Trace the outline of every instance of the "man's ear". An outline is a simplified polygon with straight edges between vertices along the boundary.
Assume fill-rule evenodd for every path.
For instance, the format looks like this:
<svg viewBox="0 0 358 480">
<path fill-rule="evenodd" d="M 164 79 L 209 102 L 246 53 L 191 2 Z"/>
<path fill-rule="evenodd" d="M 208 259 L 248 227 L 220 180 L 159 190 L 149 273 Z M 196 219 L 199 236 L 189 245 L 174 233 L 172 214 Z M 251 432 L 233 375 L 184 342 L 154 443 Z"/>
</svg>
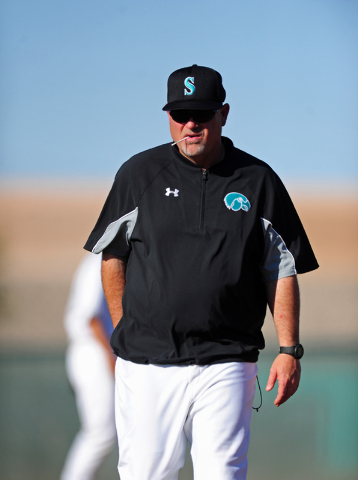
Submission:
<svg viewBox="0 0 358 480">
<path fill-rule="evenodd" d="M 220 111 L 221 119 L 221 126 L 224 126 L 226 123 L 230 108 L 229 104 L 224 104 Z"/>
</svg>

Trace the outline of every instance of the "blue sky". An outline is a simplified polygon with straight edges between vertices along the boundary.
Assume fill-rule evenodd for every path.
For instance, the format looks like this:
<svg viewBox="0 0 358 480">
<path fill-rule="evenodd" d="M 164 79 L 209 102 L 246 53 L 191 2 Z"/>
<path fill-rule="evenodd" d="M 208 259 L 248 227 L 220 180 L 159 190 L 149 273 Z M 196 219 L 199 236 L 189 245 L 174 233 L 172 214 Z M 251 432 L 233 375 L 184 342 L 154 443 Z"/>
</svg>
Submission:
<svg viewBox="0 0 358 480">
<path fill-rule="evenodd" d="M 133 0 L 129 2 L 118 0 L 2 0 L 0 7 L 0 57 L 1 63 L 0 94 L 0 176 L 10 178 L 112 178 L 119 166 L 133 154 L 171 140 L 166 115 L 161 109 L 166 101 L 166 84 L 168 76 L 174 70 L 194 63 L 214 68 L 222 74 L 231 110 L 224 134 L 232 139 L 235 145 L 269 163 L 284 180 L 358 182 L 358 1 L 350 0 L 196 0 L 191 2 Z"/>
</svg>

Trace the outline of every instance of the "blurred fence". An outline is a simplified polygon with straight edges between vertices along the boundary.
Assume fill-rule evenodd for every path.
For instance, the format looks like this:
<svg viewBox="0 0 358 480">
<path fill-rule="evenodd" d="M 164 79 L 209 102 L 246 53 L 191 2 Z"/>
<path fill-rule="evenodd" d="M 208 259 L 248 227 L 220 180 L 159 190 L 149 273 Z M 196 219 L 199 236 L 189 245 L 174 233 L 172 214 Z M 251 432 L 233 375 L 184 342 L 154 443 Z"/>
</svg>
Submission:
<svg viewBox="0 0 358 480">
<path fill-rule="evenodd" d="M 258 413 L 253 411 L 251 441 L 249 455 L 249 480 L 260 478 L 280 480 L 312 479 L 323 480 L 355 480 L 358 476 L 358 417 L 356 410 L 358 403 L 358 353 L 341 352 L 307 353 L 303 360 L 303 375 L 301 385 L 295 396 L 286 404 L 277 409 L 272 403 L 276 394 L 263 391 L 273 356 L 270 352 L 263 353 L 259 362 L 259 376 L 263 393 L 263 405 Z M 4 355 L 0 356 L 0 460 L 2 480 L 58 480 L 67 451 L 79 425 L 74 398 L 65 373 L 64 352 L 50 354 Z M 100 470 L 97 479 L 108 480 L 118 478 L 116 468 L 117 453 L 114 451 Z M 179 480 L 192 480 L 190 462 L 186 463 Z M 259 404 L 259 396 L 257 391 L 255 404 Z"/>
</svg>

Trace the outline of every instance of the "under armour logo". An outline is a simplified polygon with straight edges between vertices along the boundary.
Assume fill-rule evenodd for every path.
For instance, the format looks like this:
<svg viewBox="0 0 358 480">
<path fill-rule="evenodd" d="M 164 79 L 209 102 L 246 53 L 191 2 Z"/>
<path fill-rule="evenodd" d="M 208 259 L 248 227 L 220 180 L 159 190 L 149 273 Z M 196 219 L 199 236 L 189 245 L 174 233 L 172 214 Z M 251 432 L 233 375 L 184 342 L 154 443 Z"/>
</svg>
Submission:
<svg viewBox="0 0 358 480">
<path fill-rule="evenodd" d="M 176 197 L 178 197 L 179 191 L 180 190 L 176 189 L 173 191 L 171 191 L 169 187 L 166 190 L 166 191 L 165 195 L 168 196 L 171 194 L 172 194 Z"/>
</svg>

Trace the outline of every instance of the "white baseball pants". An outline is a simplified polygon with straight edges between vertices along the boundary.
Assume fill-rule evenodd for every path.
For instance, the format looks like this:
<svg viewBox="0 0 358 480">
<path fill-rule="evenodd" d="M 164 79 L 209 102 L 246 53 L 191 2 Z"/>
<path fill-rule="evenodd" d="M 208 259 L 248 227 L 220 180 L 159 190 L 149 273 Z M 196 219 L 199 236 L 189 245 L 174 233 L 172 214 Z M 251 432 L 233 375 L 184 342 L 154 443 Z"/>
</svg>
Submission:
<svg viewBox="0 0 358 480">
<path fill-rule="evenodd" d="M 116 364 L 116 388 L 115 399 L 116 421 L 119 446 L 119 460 L 118 469 L 121 480 L 177 480 L 179 470 L 184 465 L 187 441 L 191 443 L 191 452 L 195 480 L 246 480 L 247 464 L 247 455 L 250 433 L 250 424 L 257 369 L 256 364 L 234 362 L 204 366 L 172 366 L 140 365 L 118 358 Z"/>
<path fill-rule="evenodd" d="M 75 392 L 77 406 L 81 427 L 69 451 L 61 476 L 61 480 L 93 480 L 96 472 L 104 458 L 112 449 L 115 444 L 116 438 L 114 415 L 114 379 L 104 347 L 95 339 L 87 338 L 84 342 L 71 344 L 66 354 L 66 364 L 69 378 Z"/>
</svg>

